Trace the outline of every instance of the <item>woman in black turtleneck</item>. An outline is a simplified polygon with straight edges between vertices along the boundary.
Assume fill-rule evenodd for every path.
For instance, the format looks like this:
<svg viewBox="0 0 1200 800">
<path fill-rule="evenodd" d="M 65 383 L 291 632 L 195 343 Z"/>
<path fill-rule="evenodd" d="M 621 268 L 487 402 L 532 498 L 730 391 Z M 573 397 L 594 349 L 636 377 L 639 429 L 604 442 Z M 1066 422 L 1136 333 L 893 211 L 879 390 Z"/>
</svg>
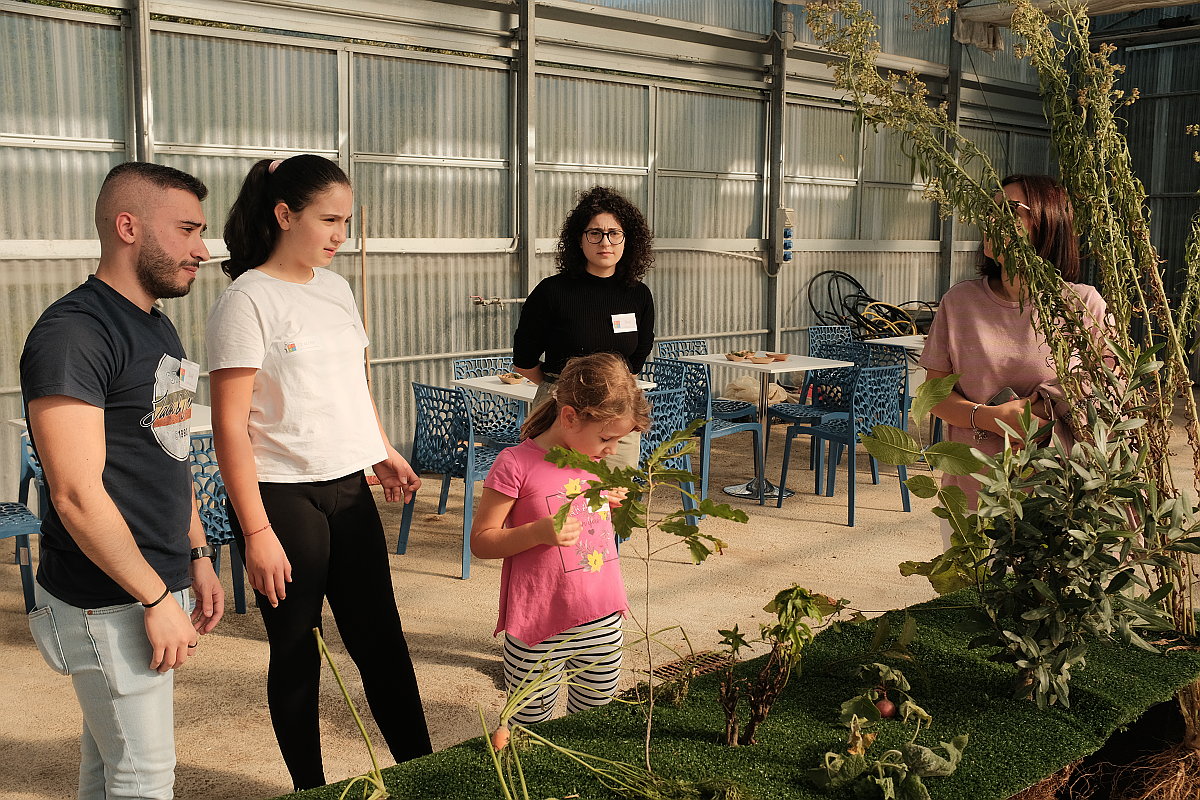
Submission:
<svg viewBox="0 0 1200 800">
<path fill-rule="evenodd" d="M 526 299 L 514 337 L 513 362 L 517 372 L 540 384 L 535 405 L 549 394 L 550 386 L 569 358 L 601 352 L 615 352 L 623 357 L 634 375 L 640 371 L 654 344 L 655 309 L 651 292 L 641 280 L 653 263 L 652 235 L 639 209 L 613 189 L 595 186 L 583 194 L 563 225 L 557 248 L 558 273 L 541 281 Z M 621 441 L 618 452 L 606 461 L 615 466 L 636 465 L 640 436 L 635 432 Z"/>
</svg>

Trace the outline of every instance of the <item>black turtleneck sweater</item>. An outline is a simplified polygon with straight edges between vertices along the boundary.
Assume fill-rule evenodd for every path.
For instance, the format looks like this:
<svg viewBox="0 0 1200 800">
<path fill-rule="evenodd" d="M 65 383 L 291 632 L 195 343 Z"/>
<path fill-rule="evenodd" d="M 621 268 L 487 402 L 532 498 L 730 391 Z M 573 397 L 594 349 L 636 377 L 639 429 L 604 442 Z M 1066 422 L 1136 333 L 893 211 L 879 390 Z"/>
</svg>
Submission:
<svg viewBox="0 0 1200 800">
<path fill-rule="evenodd" d="M 554 374 L 560 373 L 567 360 L 574 357 L 604 352 L 616 353 L 624 357 L 632 374 L 640 371 L 654 343 L 655 312 L 652 294 L 644 282 L 629 286 L 616 277 L 602 278 L 585 272 L 579 276 L 561 273 L 545 278 L 530 293 L 523 306 L 513 345 L 513 364 L 521 369 L 533 369 L 541 360 L 543 372 Z M 614 315 L 635 314 L 637 331 L 614 332 Z"/>
</svg>

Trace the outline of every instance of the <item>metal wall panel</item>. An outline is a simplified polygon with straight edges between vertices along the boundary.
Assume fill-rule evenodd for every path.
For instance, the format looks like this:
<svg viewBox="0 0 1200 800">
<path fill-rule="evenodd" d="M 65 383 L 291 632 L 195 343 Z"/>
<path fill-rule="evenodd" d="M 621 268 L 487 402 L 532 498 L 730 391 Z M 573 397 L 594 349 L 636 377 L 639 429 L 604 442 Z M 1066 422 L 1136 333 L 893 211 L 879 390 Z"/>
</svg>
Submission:
<svg viewBox="0 0 1200 800">
<path fill-rule="evenodd" d="M 1186 5 L 1155 8 L 1144 8 L 1132 13 L 1127 12 L 1094 17 L 1091 22 L 1091 29 L 1094 36 L 1099 34 L 1120 32 L 1124 30 L 1154 27 L 1163 19 L 1191 16 L 1195 20 L 1200 14 L 1200 3 Z"/>
<path fill-rule="evenodd" d="M 499 169 L 371 163 L 358 163 L 355 172 L 357 183 L 356 204 L 366 205 L 368 220 L 368 235 L 373 238 L 492 238 L 513 236 L 512 229 L 508 170 Z"/>
<path fill-rule="evenodd" d="M 537 84 L 537 125 L 536 150 L 538 163 L 576 164 L 595 166 L 648 167 L 649 87 L 585 79 L 539 76 Z"/>
<path fill-rule="evenodd" d="M 889 0 L 864 0 L 863 7 L 872 12 L 879 27 L 879 41 L 885 53 L 944 64 L 948 59 L 950 35 L 950 25 L 943 25 L 927 30 L 915 30 L 914 25 L 915 19 L 908 4 Z"/>
<path fill-rule="evenodd" d="M 1009 28 L 1003 27 L 999 29 L 1004 45 L 1004 50 L 989 54 L 972 47 L 963 47 L 963 75 L 976 75 L 980 77 L 994 78 L 1017 82 L 1036 84 L 1038 80 L 1036 71 L 1026 59 L 1018 59 L 1013 54 L 1013 46 L 1021 42 L 1021 37 L 1015 36 Z"/>
<path fill-rule="evenodd" d="M 702 177 L 659 176 L 657 184 L 654 227 L 657 236 L 679 238 L 707 238 L 756 239 L 764 236 L 760 183 L 752 180 L 724 180 Z"/>
<path fill-rule="evenodd" d="M 1053 174 L 1053 147 L 1049 136 L 1012 133 L 1010 158 L 1005 172 L 1010 173 L 1039 174 Z"/>
<path fill-rule="evenodd" d="M 772 17 L 772 0 L 738 0 L 734 3 L 727 0 L 589 0 L 586 5 L 601 6 L 696 23 L 701 25 L 767 34 L 771 31 Z"/>
<path fill-rule="evenodd" d="M 506 160 L 509 156 L 510 140 L 508 74 L 502 70 L 373 55 L 355 55 L 354 60 L 355 73 L 353 149 L 360 153 Z"/>
<path fill-rule="evenodd" d="M 658 145 L 657 168 L 722 173 L 744 173 L 757 174 L 762 172 L 766 107 L 764 99 L 736 97 L 688 91 L 662 90 L 659 94 L 657 141 Z"/>
<path fill-rule="evenodd" d="M 157 32 L 151 38 L 151 73 L 155 106 L 154 133 L 157 142 L 337 151 L 339 142 L 338 91 L 335 51 L 191 35 Z"/>
<path fill-rule="evenodd" d="M 68 239 L 90 239 L 95 237 L 94 209 L 95 199 L 106 174 L 113 166 L 126 160 L 125 152 L 82 151 L 12 147 L 0 147 L 0 172 L 4 183 L 3 194 L 6 213 L 0 215 L 0 239 Z"/>
<path fill-rule="evenodd" d="M 122 29 L 20 14 L 2 14 L 0 20 L 0 76 L 0 105 L 4 110 L 2 131 L 6 133 L 61 137 L 123 140 L 125 136 L 125 54 Z"/>
<path fill-rule="evenodd" d="M 886 128 L 875 130 L 869 129 L 865 132 L 863 174 L 863 180 L 910 185 L 921 180 L 915 159 L 904 151 L 902 137 Z"/>
<path fill-rule="evenodd" d="M 714 253 L 687 251 L 658 251 L 655 255 L 655 267 L 647 274 L 645 281 L 654 294 L 657 320 L 655 333 L 657 338 L 680 338 L 691 334 L 756 330 L 763 328 L 765 317 L 765 295 L 760 264 L 750 260 Z M 750 337 L 759 348 L 763 339 L 756 335 Z"/>
<path fill-rule="evenodd" d="M 874 186 L 867 186 L 862 189 L 863 194 L 861 211 L 860 238 L 870 240 L 919 240 L 936 239 L 938 235 L 934 205 L 923 197 L 921 191 L 912 189 Z"/>
<path fill-rule="evenodd" d="M 855 239 L 856 198 L 858 190 L 855 186 L 836 186 L 801 183 L 786 183 L 784 189 L 784 201 L 786 206 L 795 209 L 797 226 L 795 236 L 802 239 Z"/>
<path fill-rule="evenodd" d="M 639 208 L 644 214 L 648 214 L 647 199 L 647 179 L 645 175 L 592 172 L 570 172 L 539 170 L 535 176 L 535 194 L 538 199 L 537 206 L 536 236 L 542 238 L 557 238 L 567 216 L 577 203 L 579 193 L 596 186 L 606 186 L 615 189 Z"/>
<path fill-rule="evenodd" d="M 860 160 L 859 131 L 854 111 L 792 103 L 787 106 L 784 128 L 787 136 L 785 148 L 785 176 L 794 177 L 856 179 Z"/>
</svg>

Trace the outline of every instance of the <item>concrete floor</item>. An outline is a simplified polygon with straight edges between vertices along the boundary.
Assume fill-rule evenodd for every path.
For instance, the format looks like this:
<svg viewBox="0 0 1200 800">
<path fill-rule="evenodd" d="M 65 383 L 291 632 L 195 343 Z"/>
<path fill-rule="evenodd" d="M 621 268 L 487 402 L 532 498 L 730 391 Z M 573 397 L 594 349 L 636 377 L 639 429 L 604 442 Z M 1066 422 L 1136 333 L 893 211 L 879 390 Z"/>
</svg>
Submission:
<svg viewBox="0 0 1200 800">
<path fill-rule="evenodd" d="M 663 552 L 649 564 L 650 626 L 683 626 L 697 650 L 716 647 L 717 629 L 737 624 L 750 631 L 768 616 L 761 609 L 776 592 L 794 583 L 838 597 L 869 613 L 927 600 L 934 594 L 924 578 L 901 578 L 895 565 L 904 560 L 929 558 L 940 551 L 940 535 L 928 501 L 913 498 L 913 513 L 902 513 L 896 472 L 885 467 L 880 486 L 872 486 L 865 465 L 859 477 L 857 527 L 847 528 L 844 466 L 833 498 L 814 496 L 806 446 L 794 454 L 790 480 L 797 493 L 780 508 L 725 497 L 750 515 L 748 525 L 711 519 L 703 527 L 729 543 L 726 553 L 694 567 L 679 546 Z M 438 479 L 432 476 L 419 496 L 407 555 L 391 556 L 396 594 L 415 664 L 436 749 L 479 734 L 478 708 L 493 720 L 503 701 L 499 642 L 493 637 L 501 562 L 475 560 L 469 581 L 458 579 L 461 536 L 462 482 L 456 482 L 446 516 L 434 515 Z M 176 677 L 177 798 L 271 798 L 291 788 L 275 744 L 265 700 L 266 641 L 258 613 L 232 614 L 232 589 L 225 579 L 230 613 Z M 0 695 L 0 797 L 9 800 L 74 796 L 81 720 L 68 680 L 45 667 L 26 628 L 17 569 L 7 554 L 0 565 L 0 669 L 5 689 Z M 321 688 L 325 772 L 331 781 L 363 773 L 370 763 L 334 681 L 327 675 Z M 714 449 L 713 487 L 744 481 L 751 467 L 749 435 L 719 439 Z M 646 571 L 638 556 L 646 544 L 637 536 L 621 550 L 633 614 L 644 618 Z M 331 624 L 326 635 L 345 674 L 356 676 Z M 382 507 L 390 544 L 394 547 L 400 516 L 398 507 Z M 768 474 L 778 480 L 782 429 L 772 437 Z M 366 712 L 357 679 L 350 681 L 357 706 Z M 645 654 L 630 653 L 626 666 L 644 666 Z M 366 715 L 377 747 L 383 741 Z M 656 662 L 675 657 L 664 651 Z"/>
</svg>

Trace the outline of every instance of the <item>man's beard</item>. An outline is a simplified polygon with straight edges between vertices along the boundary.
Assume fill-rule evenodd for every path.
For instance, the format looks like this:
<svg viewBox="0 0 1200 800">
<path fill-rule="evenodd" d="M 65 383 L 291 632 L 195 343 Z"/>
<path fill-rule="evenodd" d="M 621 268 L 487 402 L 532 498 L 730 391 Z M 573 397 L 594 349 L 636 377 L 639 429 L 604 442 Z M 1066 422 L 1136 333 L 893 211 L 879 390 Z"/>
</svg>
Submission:
<svg viewBox="0 0 1200 800">
<path fill-rule="evenodd" d="M 161 299 L 182 297 L 189 293 L 193 279 L 180 283 L 177 275 L 183 266 L 199 265 L 197 261 L 174 261 L 162 248 L 154 237 L 148 231 L 136 264 L 136 274 L 140 285 L 152 297 Z"/>
</svg>

